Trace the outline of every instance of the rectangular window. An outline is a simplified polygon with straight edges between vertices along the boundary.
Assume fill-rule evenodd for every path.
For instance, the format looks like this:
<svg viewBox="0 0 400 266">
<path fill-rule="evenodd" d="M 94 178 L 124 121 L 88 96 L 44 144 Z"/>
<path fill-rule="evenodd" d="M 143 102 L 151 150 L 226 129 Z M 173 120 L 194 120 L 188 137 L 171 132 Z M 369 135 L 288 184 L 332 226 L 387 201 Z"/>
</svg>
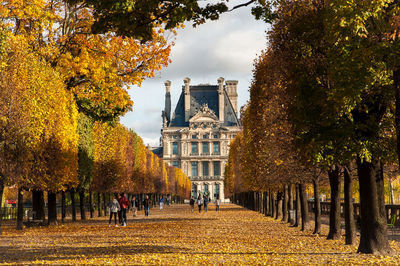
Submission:
<svg viewBox="0 0 400 266">
<path fill-rule="evenodd" d="M 209 191 L 208 184 L 204 184 L 204 193 L 205 195 L 209 195 Z"/>
<path fill-rule="evenodd" d="M 173 142 L 172 145 L 173 154 L 176 155 L 178 154 L 178 143 L 177 142 Z"/>
<path fill-rule="evenodd" d="M 179 162 L 177 161 L 173 161 L 172 164 L 172 166 L 177 167 L 179 167 Z"/>
<path fill-rule="evenodd" d="M 209 162 L 202 162 L 202 168 L 203 176 L 208 176 L 209 174 Z"/>
<path fill-rule="evenodd" d="M 203 139 L 208 139 L 209 137 L 209 135 L 208 134 L 204 134 L 203 137 Z"/>
<path fill-rule="evenodd" d="M 197 162 L 193 162 L 191 163 L 192 169 L 192 176 L 198 176 L 198 164 Z"/>
<path fill-rule="evenodd" d="M 198 154 L 198 143 L 196 142 L 192 142 L 191 145 L 191 153 L 195 155 L 196 154 Z"/>
<path fill-rule="evenodd" d="M 219 142 L 213 142 L 213 153 L 215 154 L 219 154 L 220 152 L 220 146 Z"/>
<path fill-rule="evenodd" d="M 217 184 L 215 184 L 215 188 L 214 197 L 215 199 L 219 199 L 220 190 L 220 186 L 217 182 Z"/>
<path fill-rule="evenodd" d="M 219 135 L 218 134 L 214 134 L 213 137 L 214 139 L 218 139 L 219 137 Z"/>
<path fill-rule="evenodd" d="M 197 137 L 198 139 L 197 134 L 193 134 L 195 135 L 192 135 L 192 139 L 197 139 Z"/>
<path fill-rule="evenodd" d="M 197 196 L 197 185 L 196 184 L 192 184 L 192 195 L 196 200 Z"/>
<path fill-rule="evenodd" d="M 213 162 L 214 176 L 220 176 L 221 173 L 220 168 L 221 164 L 220 166 L 220 161 L 215 161 Z"/>
<path fill-rule="evenodd" d="M 207 142 L 203 142 L 202 145 L 202 153 L 205 154 L 209 154 L 209 143 Z"/>
</svg>

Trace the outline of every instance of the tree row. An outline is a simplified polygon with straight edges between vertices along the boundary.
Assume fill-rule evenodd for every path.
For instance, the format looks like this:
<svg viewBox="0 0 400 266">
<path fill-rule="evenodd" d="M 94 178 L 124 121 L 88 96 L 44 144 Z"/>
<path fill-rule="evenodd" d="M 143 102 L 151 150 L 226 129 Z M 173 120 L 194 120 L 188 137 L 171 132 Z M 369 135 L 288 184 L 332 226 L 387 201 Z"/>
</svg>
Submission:
<svg viewBox="0 0 400 266">
<path fill-rule="evenodd" d="M 167 166 L 144 146 L 140 137 L 119 124 L 119 117 L 132 109 L 132 102 L 127 90 L 131 85 L 140 85 L 145 78 L 154 76 L 155 72 L 168 64 L 174 31 L 165 32 L 160 24 L 152 22 L 151 37 L 145 41 L 118 34 L 111 30 L 98 32 L 94 28 L 94 6 L 82 1 L 43 0 L 25 1 L 3 1 L 0 10 L 0 203 L 5 185 L 19 187 L 18 202 L 22 204 L 23 190 L 33 191 L 33 208 L 38 215 L 43 213 L 43 192 L 48 191 L 48 223 L 57 222 L 56 203 L 57 193 L 62 193 L 62 202 L 65 198 L 64 191 L 70 191 L 72 201 L 76 192 L 81 196 L 79 200 L 84 201 L 86 192 L 166 193 L 187 196 L 190 190 L 190 182 L 180 170 Z M 22 205 L 20 205 L 17 227 L 22 228 Z"/>
<path fill-rule="evenodd" d="M 242 111 L 243 133 L 238 135 L 231 144 L 230 156 L 226 173 L 226 188 L 236 195 L 250 191 L 269 192 L 261 198 L 284 200 L 284 214 L 288 210 L 287 199 L 295 192 L 304 227 L 308 220 L 305 186 L 310 183 L 314 185 L 315 217 L 319 217 L 320 182 L 329 182 L 331 207 L 329 239 L 340 238 L 340 202 L 341 180 L 344 180 L 344 193 L 346 213 L 346 244 L 354 243 L 353 179 L 358 180 L 360 205 L 360 243 L 357 251 L 364 253 L 392 254 L 387 235 L 387 222 L 385 210 L 384 179 L 386 166 L 397 167 L 400 129 L 400 73 L 397 61 L 399 45 L 398 37 L 399 5 L 392 1 L 316 1 L 300 0 L 294 1 L 282 0 L 275 3 L 276 16 L 268 35 L 268 46 L 255 65 L 253 83 L 250 89 L 250 102 Z M 320 233 L 320 221 L 316 220 L 314 233 Z"/>
</svg>

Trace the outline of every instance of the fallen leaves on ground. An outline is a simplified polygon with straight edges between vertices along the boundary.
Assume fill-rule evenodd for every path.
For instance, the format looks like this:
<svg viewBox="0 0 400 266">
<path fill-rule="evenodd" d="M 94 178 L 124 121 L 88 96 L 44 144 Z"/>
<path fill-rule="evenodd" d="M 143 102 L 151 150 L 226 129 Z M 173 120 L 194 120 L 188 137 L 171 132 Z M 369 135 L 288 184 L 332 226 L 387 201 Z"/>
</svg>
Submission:
<svg viewBox="0 0 400 266">
<path fill-rule="evenodd" d="M 159 264 L 314 264 L 400 264 L 400 255 L 388 257 L 362 254 L 356 253 L 358 245 L 348 246 L 344 245 L 344 240 L 326 240 L 328 228 L 324 225 L 322 236 L 314 236 L 311 231 L 303 232 L 282 222 L 242 208 L 235 205 L 223 205 L 220 214 L 213 209 L 206 213 L 190 212 L 190 207 L 186 205 L 174 205 L 161 211 L 155 208 L 150 210 L 150 217 L 144 217 L 141 211 L 135 219 L 130 212 L 127 227 L 108 227 L 108 219 L 103 217 L 74 223 L 70 222 L 57 226 L 26 229 L 20 232 L 6 227 L 0 239 L 0 263 L 5 264 Z M 391 246 L 400 254 L 400 242 L 391 241 Z"/>
</svg>

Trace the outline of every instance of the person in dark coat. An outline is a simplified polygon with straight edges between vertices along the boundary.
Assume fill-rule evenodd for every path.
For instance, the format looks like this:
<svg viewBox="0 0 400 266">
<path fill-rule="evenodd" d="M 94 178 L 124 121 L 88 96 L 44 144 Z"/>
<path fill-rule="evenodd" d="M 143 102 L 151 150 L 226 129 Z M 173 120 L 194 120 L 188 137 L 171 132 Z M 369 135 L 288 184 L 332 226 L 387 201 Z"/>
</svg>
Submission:
<svg viewBox="0 0 400 266">
<path fill-rule="evenodd" d="M 144 201 L 143 199 L 143 203 L 145 214 L 145 216 L 149 216 L 150 202 L 148 195 L 146 195 Z"/>
</svg>

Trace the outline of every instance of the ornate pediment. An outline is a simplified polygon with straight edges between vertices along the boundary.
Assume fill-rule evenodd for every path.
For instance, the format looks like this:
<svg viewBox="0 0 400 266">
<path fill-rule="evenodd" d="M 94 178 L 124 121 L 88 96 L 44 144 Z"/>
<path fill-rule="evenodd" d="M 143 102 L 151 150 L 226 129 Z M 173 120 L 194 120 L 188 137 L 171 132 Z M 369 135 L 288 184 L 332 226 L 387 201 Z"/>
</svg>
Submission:
<svg viewBox="0 0 400 266">
<path fill-rule="evenodd" d="M 199 128 L 204 128 L 211 127 L 216 128 L 214 127 L 219 126 L 219 120 L 217 116 L 215 115 L 214 111 L 209 108 L 207 104 L 203 104 L 199 110 L 195 113 L 193 117 L 189 119 L 189 127 L 194 129 Z"/>
</svg>

